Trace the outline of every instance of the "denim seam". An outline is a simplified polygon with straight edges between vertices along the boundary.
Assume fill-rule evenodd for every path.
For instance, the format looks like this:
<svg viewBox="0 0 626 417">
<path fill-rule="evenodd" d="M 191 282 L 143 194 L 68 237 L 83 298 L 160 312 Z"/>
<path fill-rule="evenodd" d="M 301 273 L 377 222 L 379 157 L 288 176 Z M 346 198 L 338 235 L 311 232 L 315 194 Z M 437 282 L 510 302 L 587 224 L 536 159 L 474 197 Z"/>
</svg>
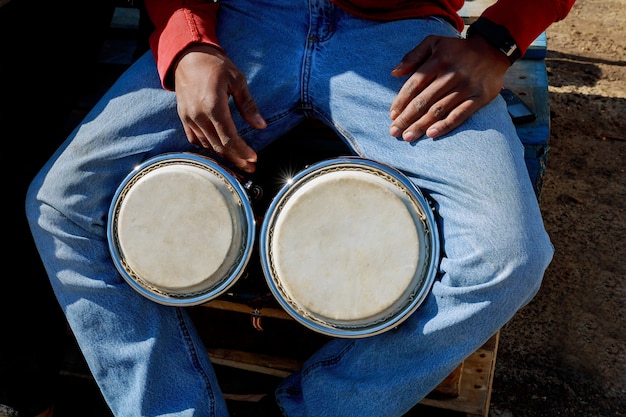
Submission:
<svg viewBox="0 0 626 417">
<path fill-rule="evenodd" d="M 205 382 L 205 386 L 210 387 L 207 391 L 207 394 L 209 398 L 210 414 L 212 415 L 216 415 L 215 404 L 216 406 L 216 400 L 213 387 L 212 387 L 210 378 L 206 373 L 201 365 L 201 362 L 190 332 L 185 317 L 181 308 L 176 308 L 176 314 L 180 324 L 180 328 L 184 339 L 188 347 L 192 364 L 201 377 Z"/>
</svg>

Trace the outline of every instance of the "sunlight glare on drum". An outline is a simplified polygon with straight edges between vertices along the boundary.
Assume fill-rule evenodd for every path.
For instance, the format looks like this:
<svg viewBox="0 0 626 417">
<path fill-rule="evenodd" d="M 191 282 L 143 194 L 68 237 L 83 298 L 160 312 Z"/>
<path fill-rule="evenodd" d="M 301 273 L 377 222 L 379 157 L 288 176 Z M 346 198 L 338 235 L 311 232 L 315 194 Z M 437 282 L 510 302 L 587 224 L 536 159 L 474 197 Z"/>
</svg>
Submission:
<svg viewBox="0 0 626 417">
<path fill-rule="evenodd" d="M 278 182 L 281 187 L 285 185 L 290 185 L 294 182 L 294 177 L 297 173 L 298 172 L 295 168 L 291 167 L 286 167 L 283 169 L 281 169 L 277 176 L 278 178 L 277 182 Z"/>
</svg>

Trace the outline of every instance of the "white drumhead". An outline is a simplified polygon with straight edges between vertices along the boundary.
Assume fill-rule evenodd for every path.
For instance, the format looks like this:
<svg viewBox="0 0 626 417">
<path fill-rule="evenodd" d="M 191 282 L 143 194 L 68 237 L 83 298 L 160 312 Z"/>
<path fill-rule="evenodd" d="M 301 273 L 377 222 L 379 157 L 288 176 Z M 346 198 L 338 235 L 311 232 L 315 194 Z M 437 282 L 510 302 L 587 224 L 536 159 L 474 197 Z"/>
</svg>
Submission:
<svg viewBox="0 0 626 417">
<path fill-rule="evenodd" d="M 159 302 L 167 304 L 199 304 L 217 296 L 227 289 L 239 276 L 248 260 L 254 233 L 254 222 L 245 193 L 236 180 L 216 164 L 201 157 L 184 154 L 178 154 L 151 161 L 137 170 L 123 183 L 113 204 L 110 218 L 112 251 L 122 273 L 140 292 Z"/>
<path fill-rule="evenodd" d="M 279 193 L 267 214 L 262 231 L 263 264 L 270 287 L 286 309 L 299 320 L 315 330 L 337 336 L 354 337 L 379 333 L 388 327 L 395 325 L 417 307 L 432 282 L 435 270 L 431 265 L 436 259 L 432 216 L 425 201 L 412 185 L 396 171 L 367 160 L 355 158 L 343 158 L 324 162 L 310 168 Z"/>
</svg>

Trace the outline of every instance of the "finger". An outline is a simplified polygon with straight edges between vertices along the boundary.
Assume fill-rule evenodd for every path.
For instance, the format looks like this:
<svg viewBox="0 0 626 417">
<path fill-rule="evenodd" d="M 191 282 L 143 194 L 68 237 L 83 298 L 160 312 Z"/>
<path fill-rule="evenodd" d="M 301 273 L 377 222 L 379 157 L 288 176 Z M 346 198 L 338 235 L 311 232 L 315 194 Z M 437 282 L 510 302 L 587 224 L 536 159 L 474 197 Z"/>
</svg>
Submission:
<svg viewBox="0 0 626 417">
<path fill-rule="evenodd" d="M 436 72 L 431 70 L 432 64 L 429 66 L 429 58 L 432 54 L 432 45 L 435 39 L 429 36 L 411 51 L 404 56 L 399 64 L 391 71 L 391 75 L 397 77 L 411 74 L 411 76 L 407 79 L 394 99 L 390 108 L 390 117 L 393 121 L 402 112 L 412 99 L 416 96 L 434 79 Z"/>
<path fill-rule="evenodd" d="M 188 142 L 193 145 L 200 147 L 205 148 L 212 151 L 212 148 L 208 139 L 205 137 L 200 129 L 197 129 L 198 133 L 190 126 L 186 123 L 184 123 L 183 126 Z"/>
<path fill-rule="evenodd" d="M 409 115 L 405 112 L 410 104 L 413 106 L 413 111 L 417 111 L 421 115 L 419 112 L 427 103 L 422 95 L 420 96 L 431 80 L 426 78 L 426 74 L 416 72 L 407 79 L 393 101 L 390 110 L 390 118 L 395 121 L 397 126 L 401 128 L 405 128 L 408 125 L 405 119 Z M 404 119 L 400 116 L 404 113 Z"/>
<path fill-rule="evenodd" d="M 267 127 L 266 121 L 264 120 L 259 111 L 255 101 L 252 96 L 248 88 L 247 83 L 244 82 L 244 85 L 240 88 L 235 89 L 232 95 L 235 105 L 244 120 L 252 126 L 258 129 L 263 129 Z"/>
<path fill-rule="evenodd" d="M 464 101 L 452 109 L 444 119 L 435 122 L 429 126 L 426 132 L 426 135 L 431 138 L 437 138 L 450 132 L 459 126 L 464 122 L 480 107 L 474 99 L 471 98 Z"/>
<path fill-rule="evenodd" d="M 455 98 L 455 95 L 448 92 L 451 91 L 449 77 L 441 77 L 426 86 L 420 91 L 415 93 L 413 97 L 409 97 L 408 101 L 401 111 L 393 115 L 393 121 L 390 127 L 390 134 L 395 137 L 402 137 L 406 140 L 411 141 L 420 137 L 425 133 L 426 129 L 435 119 L 439 120 L 447 114 L 446 109 Z M 445 100 L 448 95 L 452 95 L 449 99 Z"/>
<path fill-rule="evenodd" d="M 399 77 L 408 75 L 416 70 L 421 65 L 426 62 L 429 56 L 431 55 L 433 39 L 431 36 L 428 36 L 416 47 L 405 55 L 397 65 L 391 70 L 391 75 L 395 77 Z"/>
<path fill-rule="evenodd" d="M 256 170 L 257 154 L 252 148 L 250 148 L 244 140 L 238 136 L 232 137 L 221 136 L 215 131 L 211 134 L 204 132 L 200 134 L 191 133 L 193 139 L 189 139 L 190 143 L 203 148 L 231 162 L 236 168 L 248 173 L 252 173 Z"/>
<path fill-rule="evenodd" d="M 240 170 L 247 173 L 252 173 L 256 170 L 257 156 L 256 152 L 241 138 L 237 138 L 235 146 L 233 148 L 229 148 L 233 150 L 233 156 L 227 155 L 227 158 Z"/>
<path fill-rule="evenodd" d="M 390 108 L 390 119 L 396 121 L 400 115 L 406 111 L 409 106 L 413 106 L 412 111 L 412 117 L 421 117 L 426 111 L 431 101 L 430 97 L 439 92 L 439 88 L 443 88 L 449 81 L 453 74 L 443 75 L 437 66 L 438 64 L 437 60 L 430 60 L 422 65 L 407 79 L 394 99 Z M 410 115 L 404 114 L 405 120 L 395 124 L 401 129 L 406 128 L 408 124 L 406 118 Z M 432 91 L 429 95 L 428 90 Z"/>
<path fill-rule="evenodd" d="M 220 111 L 216 108 L 214 114 L 218 116 L 211 119 L 211 123 L 207 124 L 212 132 L 204 130 L 210 140 L 213 150 L 219 155 L 230 161 L 236 167 L 245 172 L 252 173 L 256 170 L 257 154 L 239 135 L 230 114 L 228 107 Z"/>
</svg>

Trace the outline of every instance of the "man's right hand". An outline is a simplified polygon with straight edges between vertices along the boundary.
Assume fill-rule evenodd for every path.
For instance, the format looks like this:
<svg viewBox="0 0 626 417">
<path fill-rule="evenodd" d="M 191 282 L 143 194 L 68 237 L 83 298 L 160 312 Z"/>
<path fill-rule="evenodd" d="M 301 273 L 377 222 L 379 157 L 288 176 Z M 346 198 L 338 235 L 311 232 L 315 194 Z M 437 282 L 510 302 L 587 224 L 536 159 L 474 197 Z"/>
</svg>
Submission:
<svg viewBox="0 0 626 417">
<path fill-rule="evenodd" d="M 228 106 L 229 99 L 232 95 L 235 104 L 243 119 L 255 128 L 262 129 L 266 127 L 266 122 L 260 114 L 248 88 L 246 77 L 222 51 L 210 45 L 194 45 L 187 49 L 178 61 L 174 74 L 174 83 L 177 101 L 177 109 L 189 142 L 207 149 L 232 162 L 236 168 L 248 173 L 253 173 L 256 168 L 257 154 L 238 134 Z"/>
</svg>

